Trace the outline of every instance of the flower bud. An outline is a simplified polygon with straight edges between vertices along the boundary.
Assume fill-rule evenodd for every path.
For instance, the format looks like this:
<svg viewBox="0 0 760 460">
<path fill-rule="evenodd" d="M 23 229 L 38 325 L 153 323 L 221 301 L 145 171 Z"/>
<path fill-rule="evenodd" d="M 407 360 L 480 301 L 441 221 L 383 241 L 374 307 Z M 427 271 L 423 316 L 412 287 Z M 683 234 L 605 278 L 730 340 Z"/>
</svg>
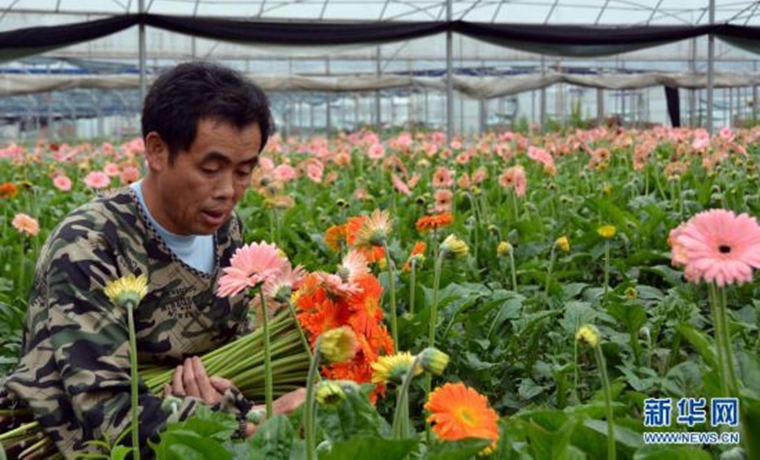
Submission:
<svg viewBox="0 0 760 460">
<path fill-rule="evenodd" d="M 509 242 L 505 241 L 501 241 L 498 245 L 496 250 L 498 256 L 502 256 L 513 250 L 512 246 Z"/>
<path fill-rule="evenodd" d="M 594 347 L 598 346 L 600 338 L 600 334 L 596 327 L 589 324 L 585 324 L 579 328 L 576 334 L 576 341 L 580 342 L 584 342 L 593 348 Z"/>
<path fill-rule="evenodd" d="M 469 248 L 466 243 L 451 233 L 443 242 L 440 247 L 441 253 L 443 257 L 453 259 L 465 257 L 469 253 Z"/>
<path fill-rule="evenodd" d="M 450 358 L 447 354 L 433 347 L 427 347 L 419 355 L 420 363 L 424 371 L 437 375 L 441 375 L 448 363 Z"/>
<path fill-rule="evenodd" d="M 326 380 L 319 383 L 316 389 L 316 399 L 319 404 L 330 407 L 336 407 L 343 401 L 346 399 L 346 394 L 338 383 L 328 380 Z"/>
<path fill-rule="evenodd" d="M 597 229 L 597 233 L 602 237 L 605 239 L 610 239 L 614 237 L 616 235 L 617 231 L 616 227 L 615 227 L 611 225 L 603 225 Z"/>
<path fill-rule="evenodd" d="M 561 250 L 565 252 L 569 252 L 570 250 L 570 244 L 569 240 L 567 236 L 560 236 L 555 242 L 555 246 Z"/>
<path fill-rule="evenodd" d="M 358 346 L 357 338 L 353 330 L 346 325 L 341 327 L 332 329 L 325 332 L 319 337 L 319 352 L 328 360 L 332 363 L 342 363 L 353 359 L 356 353 Z"/>
</svg>

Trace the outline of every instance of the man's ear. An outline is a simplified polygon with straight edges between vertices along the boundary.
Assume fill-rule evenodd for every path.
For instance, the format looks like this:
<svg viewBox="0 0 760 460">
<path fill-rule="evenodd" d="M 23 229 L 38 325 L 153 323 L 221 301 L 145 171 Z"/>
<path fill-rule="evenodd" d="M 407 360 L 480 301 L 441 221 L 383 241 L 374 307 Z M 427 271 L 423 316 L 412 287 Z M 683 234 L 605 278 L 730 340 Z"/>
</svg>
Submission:
<svg viewBox="0 0 760 460">
<path fill-rule="evenodd" d="M 145 154 L 150 170 L 157 171 L 162 171 L 169 167 L 169 150 L 168 146 L 157 132 L 153 131 L 145 137 Z"/>
</svg>

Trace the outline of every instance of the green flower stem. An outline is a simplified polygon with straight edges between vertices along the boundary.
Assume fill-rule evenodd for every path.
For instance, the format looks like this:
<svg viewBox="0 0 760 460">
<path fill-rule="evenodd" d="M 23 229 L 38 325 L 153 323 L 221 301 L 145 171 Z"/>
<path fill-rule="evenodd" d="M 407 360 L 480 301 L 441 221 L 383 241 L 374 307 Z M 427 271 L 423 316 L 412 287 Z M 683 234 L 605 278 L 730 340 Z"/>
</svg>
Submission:
<svg viewBox="0 0 760 460">
<path fill-rule="evenodd" d="M 0 435 L 0 441 L 5 441 L 33 430 L 37 430 L 41 429 L 39 422 L 33 421 L 19 426 Z"/>
<path fill-rule="evenodd" d="M 512 283 L 512 290 L 517 293 L 517 282 L 515 264 L 514 254 L 514 250 L 512 247 L 509 251 L 509 255 L 510 267 Z"/>
<path fill-rule="evenodd" d="M 612 406 L 612 394 L 606 369 L 606 365 L 600 345 L 598 345 L 592 348 L 594 348 L 597 365 L 599 369 L 602 382 L 605 401 L 607 425 L 607 438 L 608 460 L 615 460 L 616 456 L 616 445 L 614 435 L 614 416 Z"/>
<path fill-rule="evenodd" d="M 607 293 L 609 289 L 610 260 L 610 245 L 609 240 L 605 240 L 605 250 L 604 273 L 604 284 L 603 299 L 606 298 Z"/>
<path fill-rule="evenodd" d="M 574 400 L 573 403 L 577 404 L 580 400 L 578 395 L 579 381 L 579 374 L 578 351 L 578 341 L 573 339 L 573 346 L 574 378 L 573 396 Z M 577 324 L 575 330 L 577 331 L 579 327 Z"/>
<path fill-rule="evenodd" d="M 556 244 L 553 243 L 551 248 L 550 255 L 550 259 L 547 274 L 545 286 L 545 297 L 548 305 L 549 303 L 549 291 L 552 274 L 554 264 L 556 256 Z"/>
<path fill-rule="evenodd" d="M 412 316 L 414 313 L 415 301 L 416 279 L 416 259 L 413 257 L 410 263 L 411 267 L 410 280 L 410 285 L 409 312 Z"/>
<path fill-rule="evenodd" d="M 739 397 L 740 393 L 740 384 L 736 374 L 736 366 L 734 365 L 734 361 L 728 312 L 727 303 L 726 292 L 725 288 L 719 288 L 719 294 L 718 298 L 719 302 L 719 311 L 721 315 L 721 324 L 723 328 L 723 332 L 725 351 L 726 363 L 729 373 L 729 388 L 733 396 Z"/>
<path fill-rule="evenodd" d="M 129 301 L 125 305 L 127 312 L 130 353 L 130 372 L 131 394 L 131 432 L 133 451 L 133 459 L 140 460 L 140 451 L 138 411 L 138 383 L 139 383 L 137 354 L 136 333 L 134 321 L 134 310 L 135 306 L 133 302 Z"/>
<path fill-rule="evenodd" d="M 408 371 L 406 373 L 397 394 L 397 401 L 392 426 L 392 433 L 393 439 L 404 439 L 408 437 L 409 433 L 409 399 L 408 394 L 411 383 L 414 377 L 414 371 L 418 368 L 421 356 L 417 355 Z"/>
<path fill-rule="evenodd" d="M 393 260 L 388 247 L 387 240 L 383 243 L 389 280 L 389 294 L 390 302 L 391 324 L 391 335 L 396 349 L 399 349 L 398 335 L 397 314 L 395 286 L 395 273 Z"/>
<path fill-rule="evenodd" d="M 311 359 L 312 352 L 311 348 L 301 325 L 299 321 L 294 307 L 289 298 L 286 302 L 289 312 L 293 320 L 296 325 L 299 336 L 301 343 L 308 354 Z"/>
<path fill-rule="evenodd" d="M 266 299 L 262 288 L 260 285 L 259 291 L 261 302 L 261 308 L 262 326 L 264 338 L 264 356 L 265 378 L 265 395 L 266 415 L 267 419 L 271 418 L 273 414 L 273 410 L 272 406 L 273 400 L 273 380 L 271 360 L 270 338 L 268 313 L 266 307 Z"/>
<path fill-rule="evenodd" d="M 317 339 L 314 354 L 310 364 L 306 385 L 307 389 L 304 418 L 304 431 L 306 454 L 307 460 L 314 460 L 316 457 L 316 415 L 315 388 L 314 381 L 317 374 L 319 359 L 320 357 L 319 348 L 321 337 Z"/>
<path fill-rule="evenodd" d="M 435 264 L 434 271 L 433 300 L 431 308 L 429 323 L 429 336 L 428 347 L 435 347 L 435 336 L 437 319 L 438 301 L 438 297 L 441 273 L 444 254 L 440 253 L 436 259 Z M 426 397 L 431 393 L 432 385 L 432 377 L 430 373 L 426 373 L 425 382 L 425 393 Z M 426 420 L 426 439 L 429 444 L 431 441 L 431 436 L 430 425 Z"/>
<path fill-rule="evenodd" d="M 713 312 L 714 317 L 717 347 L 719 351 L 719 358 L 721 362 L 721 370 L 724 394 L 726 396 L 735 397 L 739 396 L 740 387 L 735 368 L 731 340 L 730 326 L 727 311 L 727 302 L 725 289 L 710 283 L 711 297 L 711 304 L 714 304 Z"/>
<path fill-rule="evenodd" d="M 715 346 L 717 353 L 720 378 L 721 392 L 721 396 L 726 397 L 730 396 L 728 380 L 728 376 L 725 365 L 727 358 L 724 354 L 723 341 L 722 342 L 723 332 L 723 327 L 721 326 L 722 316 L 719 310 L 718 304 L 719 302 L 718 298 L 717 287 L 711 283 L 708 286 L 708 294 L 712 317 L 714 322 Z"/>
</svg>

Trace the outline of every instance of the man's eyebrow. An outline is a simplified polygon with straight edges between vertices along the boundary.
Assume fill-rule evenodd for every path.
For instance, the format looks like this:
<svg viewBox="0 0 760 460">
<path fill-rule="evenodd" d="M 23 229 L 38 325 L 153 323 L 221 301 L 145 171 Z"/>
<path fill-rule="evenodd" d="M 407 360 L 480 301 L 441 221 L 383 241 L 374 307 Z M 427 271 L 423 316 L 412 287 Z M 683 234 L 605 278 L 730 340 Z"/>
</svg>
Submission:
<svg viewBox="0 0 760 460">
<path fill-rule="evenodd" d="M 229 157 L 220 152 L 216 151 L 212 151 L 205 154 L 200 162 L 206 163 L 212 161 L 219 161 L 225 163 L 230 163 L 231 161 Z"/>
<path fill-rule="evenodd" d="M 205 163 L 215 161 L 221 162 L 225 164 L 229 164 L 233 162 L 228 156 L 220 152 L 216 151 L 212 151 L 205 154 L 200 162 Z M 255 165 L 259 160 L 259 156 L 257 155 L 249 159 L 241 162 L 240 164 L 245 165 Z"/>
</svg>

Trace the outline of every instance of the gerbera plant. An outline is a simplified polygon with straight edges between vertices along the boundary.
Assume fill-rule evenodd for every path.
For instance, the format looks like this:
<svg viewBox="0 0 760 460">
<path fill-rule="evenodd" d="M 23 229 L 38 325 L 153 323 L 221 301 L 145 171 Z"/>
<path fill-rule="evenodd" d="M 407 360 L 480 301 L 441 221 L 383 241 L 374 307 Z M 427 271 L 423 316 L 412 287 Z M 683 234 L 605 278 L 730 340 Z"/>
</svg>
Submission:
<svg viewBox="0 0 760 460">
<path fill-rule="evenodd" d="M 493 409 L 489 407 L 487 398 L 471 388 L 460 382 L 458 383 L 447 383 L 429 394 L 425 407 L 430 414 L 426 421 L 432 423 L 432 429 L 440 440 L 453 441 L 471 438 L 487 439 L 492 442 L 483 453 L 488 453 L 494 450 L 499 437 L 498 415 Z"/>
<path fill-rule="evenodd" d="M 745 214 L 737 215 L 730 210 L 716 209 L 700 213 L 671 232 L 672 260 L 675 266 L 683 266 L 686 279 L 692 283 L 707 282 L 715 329 L 717 346 L 722 377 L 722 390 L 725 395 L 738 395 L 739 385 L 735 370 L 728 320 L 725 287 L 731 285 L 739 285 L 752 281 L 753 269 L 760 267 L 760 226 L 755 218 Z"/>
<path fill-rule="evenodd" d="M 230 266 L 223 269 L 224 275 L 219 279 L 218 297 L 224 297 L 236 295 L 246 289 L 256 290 L 260 293 L 262 315 L 261 315 L 264 338 L 265 386 L 265 394 L 266 414 L 268 418 L 272 416 L 273 386 L 269 324 L 266 302 L 263 287 L 265 283 L 275 280 L 289 264 L 275 245 L 262 242 L 243 246 L 237 249 L 230 260 Z"/>
<path fill-rule="evenodd" d="M 130 355 L 131 408 L 131 434 L 133 449 L 133 458 L 139 460 L 140 454 L 138 417 L 138 370 L 136 336 L 134 320 L 134 310 L 147 294 L 148 284 L 147 278 L 144 274 L 139 276 L 129 275 L 110 282 L 104 288 L 104 293 L 115 306 L 125 309 L 127 314 Z"/>
</svg>

